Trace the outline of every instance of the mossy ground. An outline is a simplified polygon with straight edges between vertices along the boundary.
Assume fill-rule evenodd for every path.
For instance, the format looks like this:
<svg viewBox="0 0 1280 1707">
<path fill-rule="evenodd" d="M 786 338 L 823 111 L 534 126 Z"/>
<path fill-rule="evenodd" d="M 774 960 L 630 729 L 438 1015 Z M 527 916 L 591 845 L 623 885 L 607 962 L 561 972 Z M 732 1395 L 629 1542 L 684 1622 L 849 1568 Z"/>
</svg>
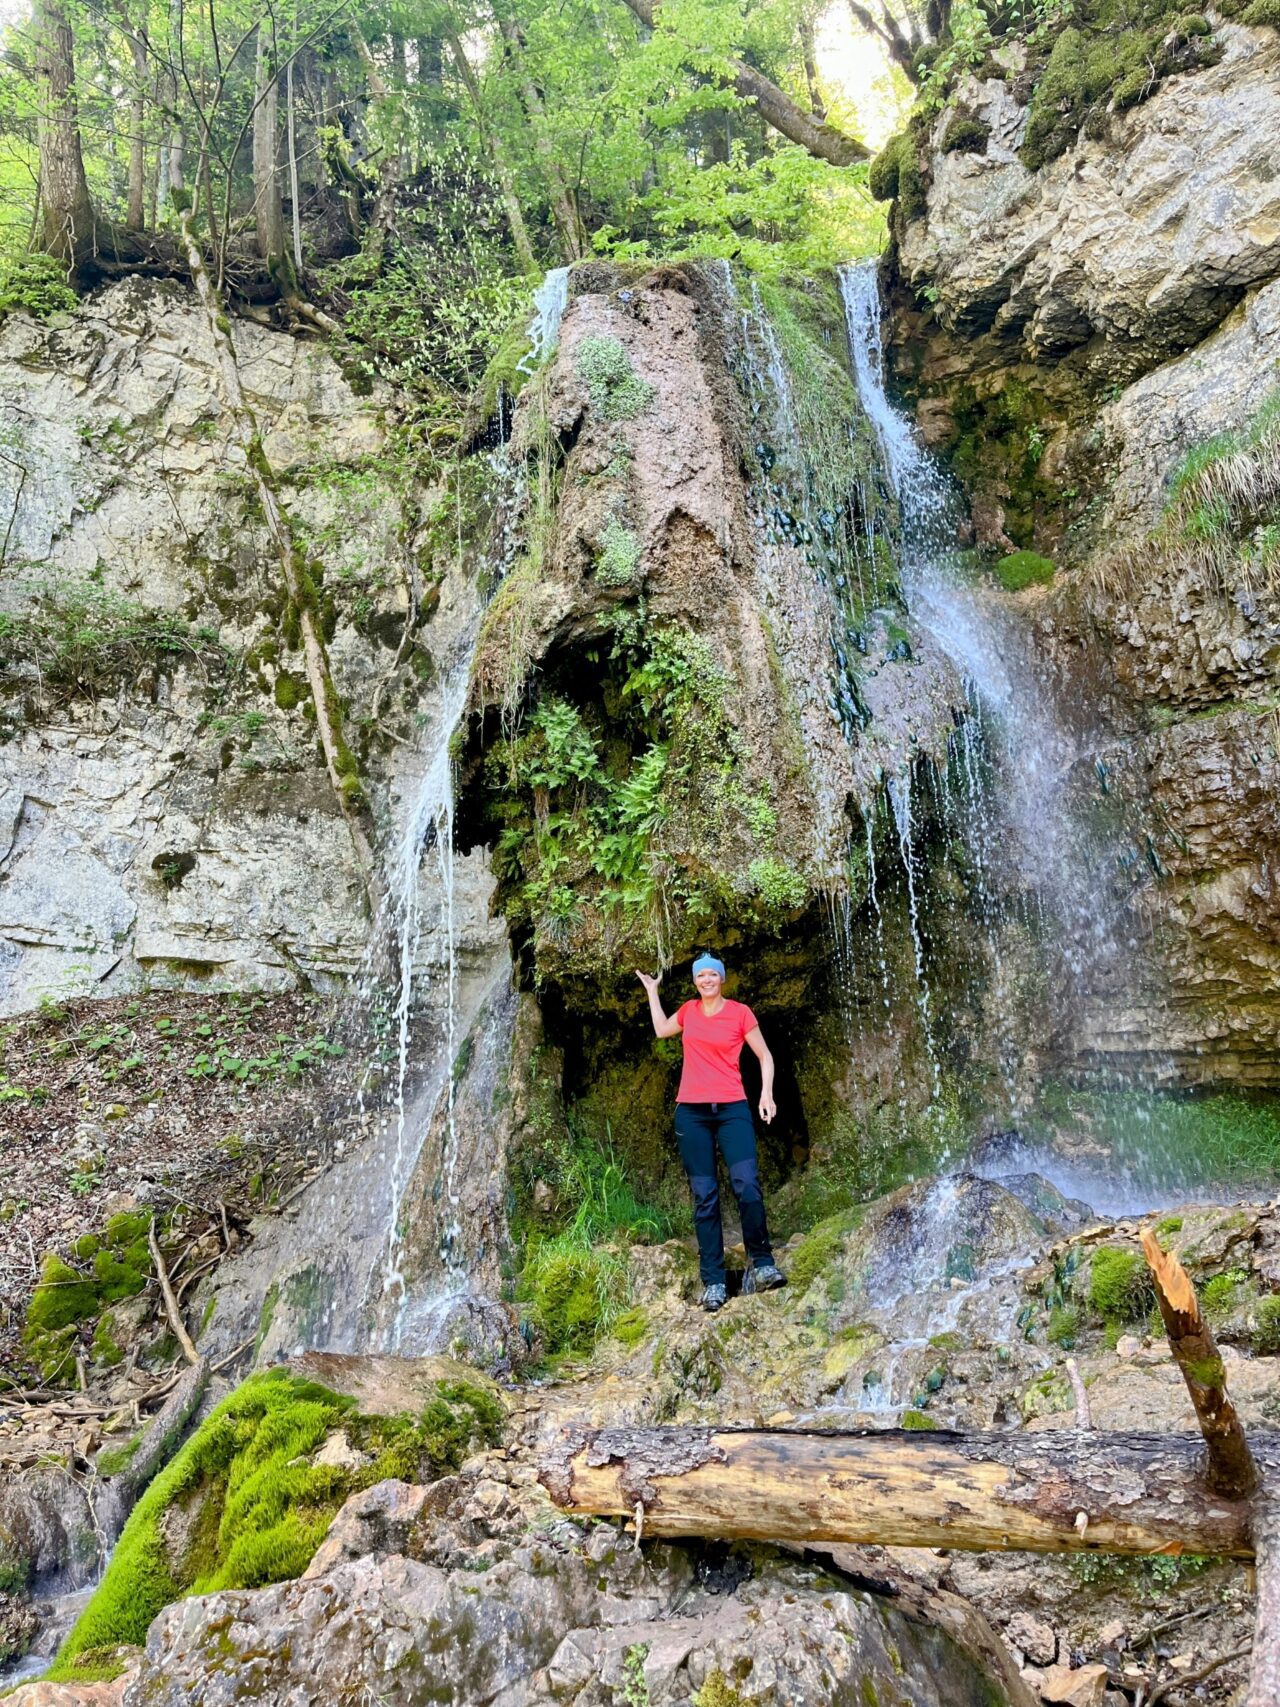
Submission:
<svg viewBox="0 0 1280 1707">
<path fill-rule="evenodd" d="M 472 1442 L 493 1443 L 505 1414 L 490 1393 L 465 1383 L 444 1383 L 418 1416 L 368 1417 L 359 1415 L 352 1400 L 278 1368 L 252 1377 L 221 1402 L 149 1487 L 128 1519 L 99 1586 L 60 1650 L 48 1677 L 69 1682 L 111 1669 L 114 1649 L 141 1643 L 152 1620 L 165 1605 L 188 1594 L 256 1586 L 297 1576 L 305 1568 L 348 1494 L 391 1476 L 421 1481 L 458 1467 Z M 317 1449 L 339 1426 L 369 1462 L 355 1470 L 310 1462 Z"/>
<path fill-rule="evenodd" d="M 42 1261 L 40 1279 L 29 1306 L 22 1341 L 22 1351 L 47 1381 L 58 1382 L 73 1368 L 82 1325 L 99 1317 L 109 1304 L 138 1294 L 151 1278 L 152 1264 L 147 1240 L 152 1214 L 144 1211 L 119 1213 L 108 1220 L 100 1234 L 83 1234 L 75 1243 L 73 1253 L 80 1267 L 73 1267 L 53 1252 L 47 1252 Z M 108 1329 L 100 1325 L 93 1348 L 105 1364 L 120 1360 Z"/>
</svg>

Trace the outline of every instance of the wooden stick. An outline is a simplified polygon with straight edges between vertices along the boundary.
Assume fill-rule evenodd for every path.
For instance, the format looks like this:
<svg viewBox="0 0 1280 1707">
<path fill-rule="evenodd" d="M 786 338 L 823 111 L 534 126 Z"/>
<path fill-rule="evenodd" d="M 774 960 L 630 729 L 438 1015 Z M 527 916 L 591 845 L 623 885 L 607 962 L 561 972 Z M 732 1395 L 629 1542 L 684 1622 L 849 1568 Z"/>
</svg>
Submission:
<svg viewBox="0 0 1280 1707">
<path fill-rule="evenodd" d="M 1068 1357 L 1065 1362 L 1065 1369 L 1072 1388 L 1076 1406 L 1076 1425 L 1078 1429 L 1086 1430 L 1092 1427 L 1088 1395 L 1076 1361 L 1073 1357 Z"/>
<path fill-rule="evenodd" d="M 1213 1553 L 1249 1559 L 1254 1549 L 1249 1502 L 1212 1493 L 1202 1481 L 1203 1447 L 1193 1434 L 1110 1434 L 1077 1430 L 963 1435 L 944 1431 L 866 1431 L 836 1434 L 747 1429 L 662 1428 L 571 1431 L 540 1463 L 539 1476 L 557 1504 L 570 1511 L 632 1518 L 638 1500 L 644 1506 L 646 1535 L 736 1538 L 1052 1552 Z M 1280 1435 L 1270 1432 L 1257 1438 L 1266 1463 L 1280 1465 Z"/>
<path fill-rule="evenodd" d="M 183 1322 L 155 1232 L 154 1219 L 149 1226 L 148 1237 L 149 1247 L 164 1301 L 168 1320 L 188 1363 L 194 1365 L 200 1362 L 200 1358 Z"/>
<path fill-rule="evenodd" d="M 1227 1395 L 1224 1365 L 1211 1330 L 1202 1316 L 1193 1286 L 1177 1256 L 1163 1250 L 1151 1228 L 1141 1232 L 1141 1245 L 1154 1281 L 1158 1303 L 1175 1359 L 1184 1377 L 1208 1451 L 1208 1485 L 1213 1491 L 1235 1498 L 1246 1496 L 1258 1487 L 1259 1472 L 1235 1408 Z"/>
</svg>

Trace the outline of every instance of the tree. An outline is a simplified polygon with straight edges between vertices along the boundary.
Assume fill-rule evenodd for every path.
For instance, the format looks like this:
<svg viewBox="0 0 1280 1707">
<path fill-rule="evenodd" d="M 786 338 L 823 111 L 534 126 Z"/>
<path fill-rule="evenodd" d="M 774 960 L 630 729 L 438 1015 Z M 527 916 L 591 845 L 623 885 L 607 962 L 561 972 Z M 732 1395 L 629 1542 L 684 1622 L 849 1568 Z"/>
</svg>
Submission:
<svg viewBox="0 0 1280 1707">
<path fill-rule="evenodd" d="M 809 153 L 836 166 L 845 166 L 868 157 L 869 151 L 863 143 L 804 109 L 760 71 L 742 59 L 731 56 L 725 66 L 725 80 L 731 82 L 739 95 L 754 104 L 764 120 L 781 135 L 805 148 Z M 638 19 L 650 29 L 657 28 L 654 0 L 624 0 Z"/>
<path fill-rule="evenodd" d="M 914 85 L 920 81 L 919 55 L 923 47 L 940 39 L 948 26 L 952 0 L 927 0 L 921 9 L 906 0 L 898 0 L 895 6 L 885 0 L 845 0 L 854 24 L 883 43 L 891 59 Z"/>
<path fill-rule="evenodd" d="M 66 14 L 58 0 L 36 0 L 31 21 L 36 45 L 36 70 L 39 93 L 38 122 L 43 250 L 74 269 L 91 256 L 95 248 L 96 221 L 85 172 L 78 119 L 73 32 Z"/>
</svg>

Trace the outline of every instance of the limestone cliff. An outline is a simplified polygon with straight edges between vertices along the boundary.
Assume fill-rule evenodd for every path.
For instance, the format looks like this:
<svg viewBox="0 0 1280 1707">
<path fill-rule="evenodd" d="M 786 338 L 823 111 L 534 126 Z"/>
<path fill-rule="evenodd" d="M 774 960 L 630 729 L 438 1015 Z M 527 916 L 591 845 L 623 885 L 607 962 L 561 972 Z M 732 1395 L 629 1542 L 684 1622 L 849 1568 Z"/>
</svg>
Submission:
<svg viewBox="0 0 1280 1707">
<path fill-rule="evenodd" d="M 920 176 L 899 199 L 889 281 L 894 361 L 926 438 L 951 460 L 971 494 L 972 542 L 991 560 L 1020 548 L 1057 562 L 1054 584 L 1010 600 L 1033 630 L 1062 703 L 1091 706 L 1080 721 L 1080 792 L 1123 829 L 1125 853 L 1148 878 L 1135 904 L 1150 937 L 1122 991 L 1099 993 L 1073 1043 L 1079 1059 L 1102 1059 L 1200 1084 L 1223 1079 L 1258 1086 L 1280 1082 L 1280 912 L 1275 893 L 1280 755 L 1274 716 L 1280 660 L 1280 598 L 1273 567 L 1275 403 L 1280 342 L 1280 191 L 1270 152 L 1278 130 L 1276 30 L 1217 21 L 1197 65 L 1152 81 L 1140 103 L 1106 92 L 1044 163 L 1032 137 L 1054 73 L 1036 49 L 1012 40 L 953 88 L 947 106 L 920 141 Z M 948 141 L 959 115 L 972 124 L 960 148 Z"/>
</svg>

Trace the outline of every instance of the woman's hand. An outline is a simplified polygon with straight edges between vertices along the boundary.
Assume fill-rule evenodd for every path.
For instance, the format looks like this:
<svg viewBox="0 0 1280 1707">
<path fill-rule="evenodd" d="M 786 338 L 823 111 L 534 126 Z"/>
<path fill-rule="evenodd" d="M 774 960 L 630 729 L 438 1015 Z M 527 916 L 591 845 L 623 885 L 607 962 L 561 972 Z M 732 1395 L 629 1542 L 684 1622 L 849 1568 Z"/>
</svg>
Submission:
<svg viewBox="0 0 1280 1707">
<path fill-rule="evenodd" d="M 661 982 L 661 972 L 655 977 L 637 969 L 636 974 L 650 997 L 656 996 Z"/>
<path fill-rule="evenodd" d="M 759 1103 L 759 1114 L 765 1124 L 770 1124 L 777 1113 L 775 1101 L 771 1093 L 766 1092 L 761 1095 Z"/>
</svg>

